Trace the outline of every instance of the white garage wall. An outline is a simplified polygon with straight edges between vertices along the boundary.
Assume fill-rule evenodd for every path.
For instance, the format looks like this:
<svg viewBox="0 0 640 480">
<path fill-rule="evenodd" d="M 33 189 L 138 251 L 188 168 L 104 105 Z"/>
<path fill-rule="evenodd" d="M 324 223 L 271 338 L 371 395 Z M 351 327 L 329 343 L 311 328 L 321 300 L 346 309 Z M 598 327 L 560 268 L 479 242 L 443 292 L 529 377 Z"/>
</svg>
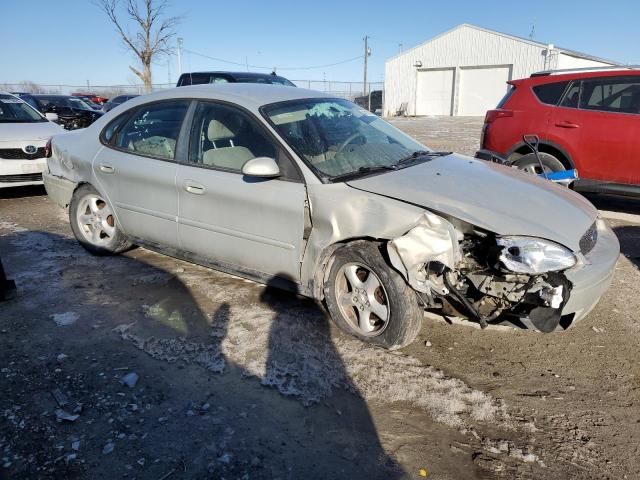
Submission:
<svg viewBox="0 0 640 480">
<path fill-rule="evenodd" d="M 583 59 L 563 54 L 560 49 L 555 50 L 547 63 L 547 46 L 536 42 L 507 35 L 467 24 L 463 24 L 424 43 L 391 58 L 385 64 L 385 96 L 384 115 L 394 115 L 402 103 L 407 103 L 407 114 L 416 115 L 416 90 L 418 70 L 414 65 L 419 60 L 422 64 L 420 69 L 439 69 L 454 68 L 454 86 L 453 115 L 458 115 L 460 100 L 457 96 L 461 67 L 512 65 L 511 79 L 528 77 L 531 73 L 551 68 L 575 68 L 578 59 L 581 67 Z M 569 65 L 564 67 L 558 65 Z"/>
</svg>

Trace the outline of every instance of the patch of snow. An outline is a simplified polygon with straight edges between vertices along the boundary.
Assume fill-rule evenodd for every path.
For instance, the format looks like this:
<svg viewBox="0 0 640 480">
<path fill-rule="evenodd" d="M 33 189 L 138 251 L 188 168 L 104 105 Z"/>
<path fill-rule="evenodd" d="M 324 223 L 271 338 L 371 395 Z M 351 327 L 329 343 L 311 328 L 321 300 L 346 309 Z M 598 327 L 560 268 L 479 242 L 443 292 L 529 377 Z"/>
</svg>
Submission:
<svg viewBox="0 0 640 480">
<path fill-rule="evenodd" d="M 58 314 L 52 314 L 51 317 L 55 323 L 59 326 L 68 326 L 73 324 L 79 319 L 79 315 L 75 312 L 70 311 Z"/>
</svg>

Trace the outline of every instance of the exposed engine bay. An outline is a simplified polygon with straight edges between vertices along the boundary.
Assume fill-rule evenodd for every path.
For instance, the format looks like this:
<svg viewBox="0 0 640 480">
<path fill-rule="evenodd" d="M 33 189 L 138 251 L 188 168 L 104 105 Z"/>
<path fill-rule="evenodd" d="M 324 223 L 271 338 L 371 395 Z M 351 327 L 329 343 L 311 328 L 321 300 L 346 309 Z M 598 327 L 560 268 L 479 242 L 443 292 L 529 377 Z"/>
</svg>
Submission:
<svg viewBox="0 0 640 480">
<path fill-rule="evenodd" d="M 405 235 L 388 243 L 388 251 L 392 264 L 403 273 L 411 285 L 419 294 L 428 310 L 435 310 L 446 315 L 467 317 L 479 322 L 483 329 L 489 324 L 507 321 L 544 332 L 554 331 L 560 323 L 562 309 L 568 300 L 572 285 L 561 271 L 550 271 L 538 274 L 519 272 L 512 259 L 520 254 L 517 246 L 511 246 L 492 233 L 479 230 L 467 224 L 449 222 L 431 214 L 426 214 L 418 225 Z"/>
</svg>

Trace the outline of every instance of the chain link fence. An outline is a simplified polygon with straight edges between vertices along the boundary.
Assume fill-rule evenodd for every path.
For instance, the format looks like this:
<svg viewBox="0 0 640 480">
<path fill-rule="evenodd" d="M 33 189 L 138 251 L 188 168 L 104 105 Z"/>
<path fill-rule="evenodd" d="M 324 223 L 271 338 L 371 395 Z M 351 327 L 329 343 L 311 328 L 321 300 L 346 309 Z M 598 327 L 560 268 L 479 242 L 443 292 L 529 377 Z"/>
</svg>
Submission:
<svg viewBox="0 0 640 480">
<path fill-rule="evenodd" d="M 12 84 L 8 83 L 0 84 L 0 90 L 10 92 L 61 94 L 67 95 L 75 92 L 92 93 L 111 98 L 120 95 L 140 95 L 146 93 L 144 85 L 96 85 L 86 84 L 82 85 L 54 84 L 40 84 L 28 81 Z M 365 95 L 363 82 L 332 81 L 326 80 L 290 80 L 298 87 L 324 92 L 334 96 L 352 101 Z M 376 91 L 383 90 L 383 82 L 372 82 L 367 84 L 367 93 Z M 152 91 L 157 91 L 175 87 L 175 83 L 153 84 Z"/>
</svg>

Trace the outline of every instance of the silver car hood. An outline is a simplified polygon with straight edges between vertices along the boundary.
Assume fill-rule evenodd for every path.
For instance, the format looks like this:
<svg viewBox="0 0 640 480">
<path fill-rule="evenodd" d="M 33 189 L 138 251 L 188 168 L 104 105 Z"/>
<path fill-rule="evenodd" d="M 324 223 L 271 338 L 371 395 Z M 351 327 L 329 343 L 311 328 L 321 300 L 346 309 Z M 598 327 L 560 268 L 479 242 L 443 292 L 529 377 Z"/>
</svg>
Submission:
<svg viewBox="0 0 640 480">
<path fill-rule="evenodd" d="M 15 143 L 19 143 L 27 141 L 40 142 L 45 142 L 56 134 L 63 133 L 64 129 L 55 123 L 47 121 L 48 122 L 18 123 L 4 123 L 0 124 L 0 142 Z M 4 148 L 10 148 L 8 145 Z"/>
<path fill-rule="evenodd" d="M 579 240 L 596 219 L 597 211 L 590 202 L 569 189 L 511 168 L 460 155 L 454 154 L 402 169 L 347 182 L 352 187 L 418 205 L 430 210 L 451 216 L 500 235 L 521 235 L 545 238 L 561 244 L 575 251 L 579 251 Z"/>
</svg>

